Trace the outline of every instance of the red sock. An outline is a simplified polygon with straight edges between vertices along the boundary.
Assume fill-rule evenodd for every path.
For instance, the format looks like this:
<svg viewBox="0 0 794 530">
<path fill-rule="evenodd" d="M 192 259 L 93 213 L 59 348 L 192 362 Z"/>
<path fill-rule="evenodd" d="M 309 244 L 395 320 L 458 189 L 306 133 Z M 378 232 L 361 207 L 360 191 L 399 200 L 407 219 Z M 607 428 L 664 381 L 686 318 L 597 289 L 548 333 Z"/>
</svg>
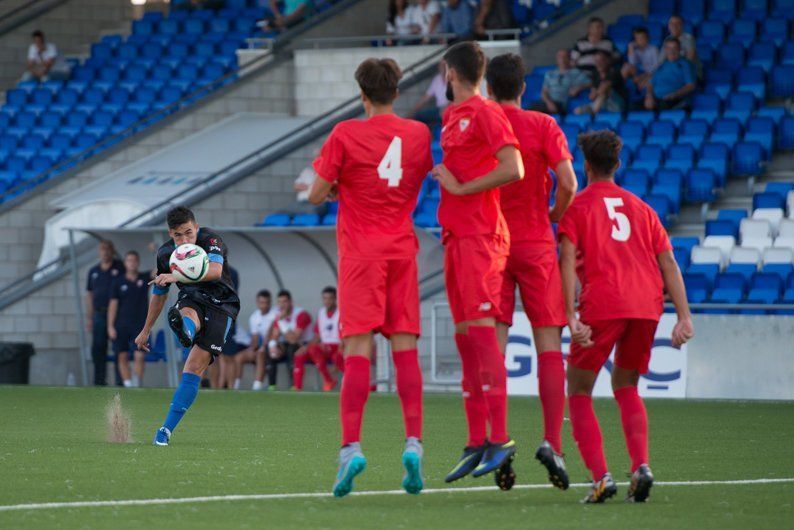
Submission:
<svg viewBox="0 0 794 530">
<path fill-rule="evenodd" d="M 631 472 L 635 472 L 641 464 L 647 464 L 649 459 L 648 442 L 648 426 L 647 413 L 642 399 L 638 394 L 637 387 L 629 386 L 614 391 L 614 395 L 621 412 L 621 419 L 628 452 L 632 462 Z"/>
<path fill-rule="evenodd" d="M 483 391 L 487 405 L 488 415 L 490 426 L 490 441 L 497 444 L 507 442 L 509 438 L 507 431 L 507 375 L 504 358 L 499 347 L 495 328 L 486 326 L 469 326 L 469 337 L 473 349 L 480 358 L 480 372 Z"/>
<path fill-rule="evenodd" d="M 480 378 L 480 371 L 479 360 L 476 353 L 472 348 L 468 335 L 460 334 L 455 334 L 455 339 L 461 359 L 463 375 L 461 384 L 468 429 L 468 437 L 467 446 L 479 446 L 485 444 L 487 425 L 487 407 L 482 390 L 482 384 Z"/>
<path fill-rule="evenodd" d="M 333 378 L 331 376 L 327 366 L 327 361 L 320 346 L 316 344 L 313 344 L 308 347 L 308 355 L 316 367 L 324 382 L 324 383 L 329 384 L 333 382 Z"/>
<path fill-rule="evenodd" d="M 419 362 L 417 349 L 395 351 L 392 355 L 395 367 L 397 392 L 401 401 L 406 437 L 422 438 L 422 420 L 423 416 L 422 405 L 422 398 L 423 388 L 421 368 Z"/>
<path fill-rule="evenodd" d="M 540 354 L 538 358 L 538 369 L 539 395 L 543 411 L 544 425 L 544 439 L 550 443 L 555 452 L 562 453 L 561 431 L 564 417 L 565 401 L 565 376 L 562 352 L 558 351 L 548 351 Z"/>
<path fill-rule="evenodd" d="M 305 371 L 305 364 L 309 358 L 309 354 L 305 352 L 300 355 L 295 355 L 293 363 L 293 384 L 296 389 L 301 390 L 303 386 L 303 382 Z"/>
<path fill-rule="evenodd" d="M 370 387 L 370 360 L 362 356 L 350 356 L 345 359 L 345 371 L 340 396 L 340 418 L 342 426 L 342 445 L 360 441 L 360 435 L 364 408 L 369 395 Z"/>
<path fill-rule="evenodd" d="M 594 480 L 600 480 L 608 470 L 603 449 L 602 436 L 598 421 L 593 408 L 592 397 L 588 395 L 573 395 L 568 397 L 570 418 L 572 424 L 573 436 L 576 442 L 585 465 L 591 472 Z"/>
</svg>

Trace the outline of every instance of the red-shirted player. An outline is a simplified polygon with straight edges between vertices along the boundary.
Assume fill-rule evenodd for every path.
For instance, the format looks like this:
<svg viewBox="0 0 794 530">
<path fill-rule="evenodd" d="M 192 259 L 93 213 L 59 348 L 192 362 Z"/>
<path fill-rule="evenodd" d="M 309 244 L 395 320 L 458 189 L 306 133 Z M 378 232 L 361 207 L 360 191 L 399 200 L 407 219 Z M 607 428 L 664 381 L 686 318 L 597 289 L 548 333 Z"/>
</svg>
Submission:
<svg viewBox="0 0 794 530">
<path fill-rule="evenodd" d="M 599 425 L 593 409 L 591 393 L 598 374 L 617 344 L 612 375 L 612 387 L 619 408 L 633 475 L 626 500 L 642 502 L 648 498 L 653 479 L 648 463 L 648 430 L 646 410 L 637 390 L 640 375 L 647 372 L 656 329 L 663 310 L 663 289 L 667 290 L 677 311 L 678 321 L 672 332 L 672 345 L 678 347 L 693 337 L 694 333 L 682 277 L 673 255 L 669 239 L 656 213 L 636 196 L 614 184 L 614 173 L 619 166 L 621 139 L 610 130 L 580 135 L 579 142 L 584 155 L 589 185 L 575 200 L 559 224 L 558 234 L 561 244 L 561 269 L 567 316 L 572 335 L 572 344 L 568 362 L 569 411 L 573 433 L 584 462 L 593 475 L 593 487 L 584 502 L 599 503 L 616 494 L 617 488 L 607 468 Z M 574 306 L 577 273 L 581 284 L 578 318 Z"/>
<path fill-rule="evenodd" d="M 421 473 L 422 379 L 417 347 L 420 324 L 417 262 L 418 241 L 415 235 L 412 217 L 422 182 L 432 168 L 430 131 L 424 124 L 395 116 L 393 107 L 401 71 L 392 59 L 368 59 L 359 65 L 355 73 L 367 118 L 340 122 L 332 131 L 314 165 L 318 175 L 310 194 L 310 202 L 319 203 L 336 190 L 339 198 L 338 222 L 340 331 L 344 342 L 345 367 L 340 398 L 342 441 L 339 470 L 333 490 L 335 496 L 344 496 L 352 490 L 354 477 L 365 469 L 366 463 L 359 443 L 363 411 L 370 389 L 370 368 L 374 332 L 380 332 L 391 339 L 398 395 L 401 401 L 405 426 L 406 444 L 402 459 L 406 472 L 402 484 L 408 493 L 419 493 L 423 486 Z"/>
<path fill-rule="evenodd" d="M 562 453 L 561 435 L 565 405 L 565 376 L 561 346 L 561 330 L 567 323 L 557 258 L 557 247 L 551 224 L 558 221 L 574 199 L 577 183 L 566 138 L 554 119 L 547 114 L 521 110 L 521 97 L 525 88 L 524 78 L 525 70 L 521 57 L 515 54 L 505 54 L 490 59 L 486 72 L 489 95 L 501 105 L 519 141 L 526 176 L 520 181 L 506 185 L 500 191 L 500 204 L 510 232 L 510 252 L 503 278 L 500 316 L 496 325 L 501 349 L 505 353 L 515 305 L 515 291 L 518 286 L 524 309 L 531 324 L 538 358 L 537 373 L 544 423 L 544 440 L 536 452 L 536 458 L 547 468 L 551 483 L 564 490 L 568 488 L 569 482 Z M 549 197 L 553 183 L 548 169 L 554 170 L 557 178 L 557 189 L 554 207 L 549 210 Z M 510 486 L 497 475 L 501 487 Z"/>
<path fill-rule="evenodd" d="M 439 215 L 445 252 L 445 280 L 448 299 L 456 329 L 455 340 L 461 357 L 464 406 L 468 423 L 468 441 L 461 458 L 444 480 L 451 482 L 469 474 L 478 477 L 502 467 L 509 468 L 515 452 L 515 442 L 509 438 L 507 427 L 507 377 L 504 358 L 499 348 L 495 326 L 499 316 L 502 278 L 509 250 L 509 232 L 499 205 L 499 186 L 522 179 L 524 172 L 517 140 L 502 108 L 496 103 L 482 97 L 478 91 L 485 71 L 485 56 L 477 42 L 462 42 L 451 47 L 444 55 L 448 85 L 453 101 L 444 114 L 441 142 L 444 153 L 443 163 L 433 169 L 442 187 Z M 490 438 L 485 435 L 490 422 Z"/>
<path fill-rule="evenodd" d="M 335 288 L 330 286 L 323 289 L 322 294 L 322 306 L 318 312 L 314 327 L 314 335 L 311 341 L 295 354 L 293 373 L 293 383 L 296 390 L 302 390 L 306 362 L 310 361 L 315 365 L 323 380 L 323 391 L 329 391 L 333 389 L 337 381 L 332 377 L 328 369 L 328 363 L 332 362 L 339 365 L 337 358 L 342 355 L 341 350 L 341 341 L 339 333 L 339 311 L 337 305 L 337 292 Z"/>
</svg>

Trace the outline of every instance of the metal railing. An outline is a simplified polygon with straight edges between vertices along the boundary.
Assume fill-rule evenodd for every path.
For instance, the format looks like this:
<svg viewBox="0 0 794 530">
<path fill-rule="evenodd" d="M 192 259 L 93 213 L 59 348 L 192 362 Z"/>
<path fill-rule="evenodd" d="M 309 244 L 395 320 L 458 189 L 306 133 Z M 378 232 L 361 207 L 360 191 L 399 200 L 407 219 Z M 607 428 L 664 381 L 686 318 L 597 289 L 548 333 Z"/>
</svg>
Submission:
<svg viewBox="0 0 794 530">
<path fill-rule="evenodd" d="M 31 0 L 4 13 L 0 14 L 0 36 L 4 35 L 16 29 L 20 26 L 57 7 L 69 1 L 70 0 Z"/>
</svg>

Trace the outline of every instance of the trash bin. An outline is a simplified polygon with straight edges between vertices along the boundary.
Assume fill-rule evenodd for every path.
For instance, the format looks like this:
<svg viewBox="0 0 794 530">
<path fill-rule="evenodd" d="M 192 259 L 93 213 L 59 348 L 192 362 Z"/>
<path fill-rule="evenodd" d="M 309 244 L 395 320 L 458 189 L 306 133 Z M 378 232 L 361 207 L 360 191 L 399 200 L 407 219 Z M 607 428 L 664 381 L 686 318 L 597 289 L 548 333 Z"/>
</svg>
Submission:
<svg viewBox="0 0 794 530">
<path fill-rule="evenodd" d="M 0 342 L 0 384 L 28 384 L 29 380 L 29 369 L 30 357 L 36 353 L 33 344 L 29 343 L 20 343 Z"/>
</svg>

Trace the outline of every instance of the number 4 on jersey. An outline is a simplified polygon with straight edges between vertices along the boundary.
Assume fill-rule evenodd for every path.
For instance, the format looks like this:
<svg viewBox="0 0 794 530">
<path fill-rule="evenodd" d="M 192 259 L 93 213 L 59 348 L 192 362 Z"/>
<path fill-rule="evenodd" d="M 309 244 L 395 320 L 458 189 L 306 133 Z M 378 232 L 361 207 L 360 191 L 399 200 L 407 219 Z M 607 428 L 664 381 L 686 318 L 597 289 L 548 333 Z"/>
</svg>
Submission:
<svg viewBox="0 0 794 530">
<path fill-rule="evenodd" d="M 389 146 L 384 156 L 380 162 L 377 169 L 379 178 L 387 180 L 388 187 L 397 187 L 402 177 L 403 170 L 401 165 L 402 149 L 402 141 L 400 137 L 394 137 Z"/>
<path fill-rule="evenodd" d="M 631 226 L 628 217 L 623 213 L 616 210 L 616 208 L 624 205 L 622 198 L 606 198 L 605 196 L 604 201 L 609 218 L 616 222 L 617 226 L 613 225 L 612 227 L 611 236 L 614 240 L 624 242 L 628 240 L 631 234 Z"/>
</svg>

